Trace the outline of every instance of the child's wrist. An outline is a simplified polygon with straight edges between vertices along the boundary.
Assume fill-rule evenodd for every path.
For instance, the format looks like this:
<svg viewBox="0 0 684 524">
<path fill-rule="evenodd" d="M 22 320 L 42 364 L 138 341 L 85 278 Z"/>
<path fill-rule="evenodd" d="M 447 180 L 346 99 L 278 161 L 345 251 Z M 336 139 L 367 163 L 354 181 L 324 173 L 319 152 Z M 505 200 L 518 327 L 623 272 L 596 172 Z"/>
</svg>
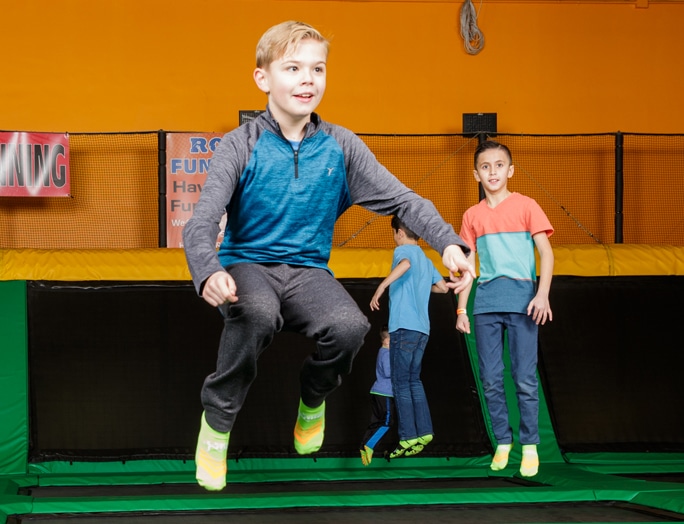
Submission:
<svg viewBox="0 0 684 524">
<path fill-rule="evenodd" d="M 467 310 L 463 308 L 459 308 L 456 310 L 457 316 L 463 314 L 467 314 Z"/>
</svg>

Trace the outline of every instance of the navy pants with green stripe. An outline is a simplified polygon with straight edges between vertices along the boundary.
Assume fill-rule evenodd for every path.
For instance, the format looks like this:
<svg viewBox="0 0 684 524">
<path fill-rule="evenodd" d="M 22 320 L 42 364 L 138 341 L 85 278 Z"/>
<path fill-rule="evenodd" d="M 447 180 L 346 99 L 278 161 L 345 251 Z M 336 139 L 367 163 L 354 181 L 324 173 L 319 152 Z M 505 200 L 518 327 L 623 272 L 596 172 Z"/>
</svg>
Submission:
<svg viewBox="0 0 684 524">
<path fill-rule="evenodd" d="M 370 423 L 365 433 L 360 446 L 361 451 L 366 446 L 369 448 L 374 449 L 381 440 L 395 424 L 396 412 L 393 397 L 384 396 L 376 394 L 370 394 L 372 411 Z"/>
</svg>

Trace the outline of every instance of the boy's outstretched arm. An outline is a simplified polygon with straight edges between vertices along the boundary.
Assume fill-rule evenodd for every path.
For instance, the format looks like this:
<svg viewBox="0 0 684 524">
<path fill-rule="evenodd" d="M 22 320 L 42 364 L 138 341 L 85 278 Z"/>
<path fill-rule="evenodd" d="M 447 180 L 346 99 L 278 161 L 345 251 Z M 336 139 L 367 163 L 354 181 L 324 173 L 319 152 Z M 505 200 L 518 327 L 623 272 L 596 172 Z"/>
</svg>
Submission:
<svg viewBox="0 0 684 524">
<path fill-rule="evenodd" d="M 471 260 L 467 258 L 460 246 L 456 245 L 449 245 L 444 249 L 442 261 L 445 267 L 449 270 L 451 283 L 448 284 L 448 287 L 453 290 L 455 294 L 459 294 L 471 285 L 476 275 L 474 267 Z"/>
<path fill-rule="evenodd" d="M 236 287 L 236 283 L 230 274 L 225 271 L 217 271 L 208 277 L 203 286 L 201 295 L 204 300 L 214 307 L 221 305 L 227 302 L 235 303 L 238 300 Z"/>
<path fill-rule="evenodd" d="M 544 325 L 547 320 L 552 321 L 552 312 L 549 301 L 549 294 L 551 282 L 553 274 L 554 260 L 553 250 L 549 241 L 546 231 L 542 231 L 532 236 L 540 256 L 540 273 L 536 295 L 529 304 L 527 310 L 527 314 L 530 315 L 537 325 Z"/>
<path fill-rule="evenodd" d="M 395 281 L 410 269 L 411 265 L 409 259 L 402 259 L 384 280 L 380 283 L 373 296 L 370 303 L 370 307 L 372 311 L 379 310 L 379 299 L 387 288 Z"/>
</svg>

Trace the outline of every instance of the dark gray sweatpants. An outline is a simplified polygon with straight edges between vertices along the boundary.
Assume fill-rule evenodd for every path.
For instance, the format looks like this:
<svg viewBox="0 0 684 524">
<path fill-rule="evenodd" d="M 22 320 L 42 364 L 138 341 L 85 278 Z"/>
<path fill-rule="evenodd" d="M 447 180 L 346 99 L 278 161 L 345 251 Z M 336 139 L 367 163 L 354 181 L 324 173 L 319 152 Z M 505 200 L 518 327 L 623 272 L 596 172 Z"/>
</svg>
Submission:
<svg viewBox="0 0 684 524">
<path fill-rule="evenodd" d="M 316 340 L 316 351 L 305 359 L 300 376 L 302 401 L 309 407 L 318 407 L 332 391 L 340 385 L 342 376 L 350 373 L 353 361 L 370 327 L 367 319 L 342 285 L 327 271 L 315 268 L 294 267 L 282 264 L 237 264 L 227 269 L 236 282 L 238 302 L 219 307 L 225 319 L 219 347 L 216 371 L 206 378 L 201 393 L 201 398 L 209 425 L 219 432 L 231 431 L 236 417 L 244 402 L 249 388 L 256 376 L 258 358 L 283 326 Z"/>
</svg>

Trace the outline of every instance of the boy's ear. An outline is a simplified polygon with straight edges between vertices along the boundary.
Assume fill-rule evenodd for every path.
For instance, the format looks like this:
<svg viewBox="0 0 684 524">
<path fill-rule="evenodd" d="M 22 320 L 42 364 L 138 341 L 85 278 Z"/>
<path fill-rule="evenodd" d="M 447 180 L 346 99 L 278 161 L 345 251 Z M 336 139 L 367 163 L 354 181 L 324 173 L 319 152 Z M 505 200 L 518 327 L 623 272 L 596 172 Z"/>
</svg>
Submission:
<svg viewBox="0 0 684 524">
<path fill-rule="evenodd" d="M 265 72 L 262 68 L 256 68 L 253 73 L 253 77 L 258 88 L 264 92 L 264 93 L 269 94 L 270 90 L 268 85 L 268 81 L 267 76 Z"/>
<path fill-rule="evenodd" d="M 512 163 L 509 167 L 509 171 L 507 177 L 507 178 L 511 178 L 513 176 L 514 172 L 514 166 Z"/>
<path fill-rule="evenodd" d="M 477 169 L 474 169 L 473 171 L 473 175 L 476 180 L 476 181 L 480 182 L 480 180 Z"/>
</svg>

